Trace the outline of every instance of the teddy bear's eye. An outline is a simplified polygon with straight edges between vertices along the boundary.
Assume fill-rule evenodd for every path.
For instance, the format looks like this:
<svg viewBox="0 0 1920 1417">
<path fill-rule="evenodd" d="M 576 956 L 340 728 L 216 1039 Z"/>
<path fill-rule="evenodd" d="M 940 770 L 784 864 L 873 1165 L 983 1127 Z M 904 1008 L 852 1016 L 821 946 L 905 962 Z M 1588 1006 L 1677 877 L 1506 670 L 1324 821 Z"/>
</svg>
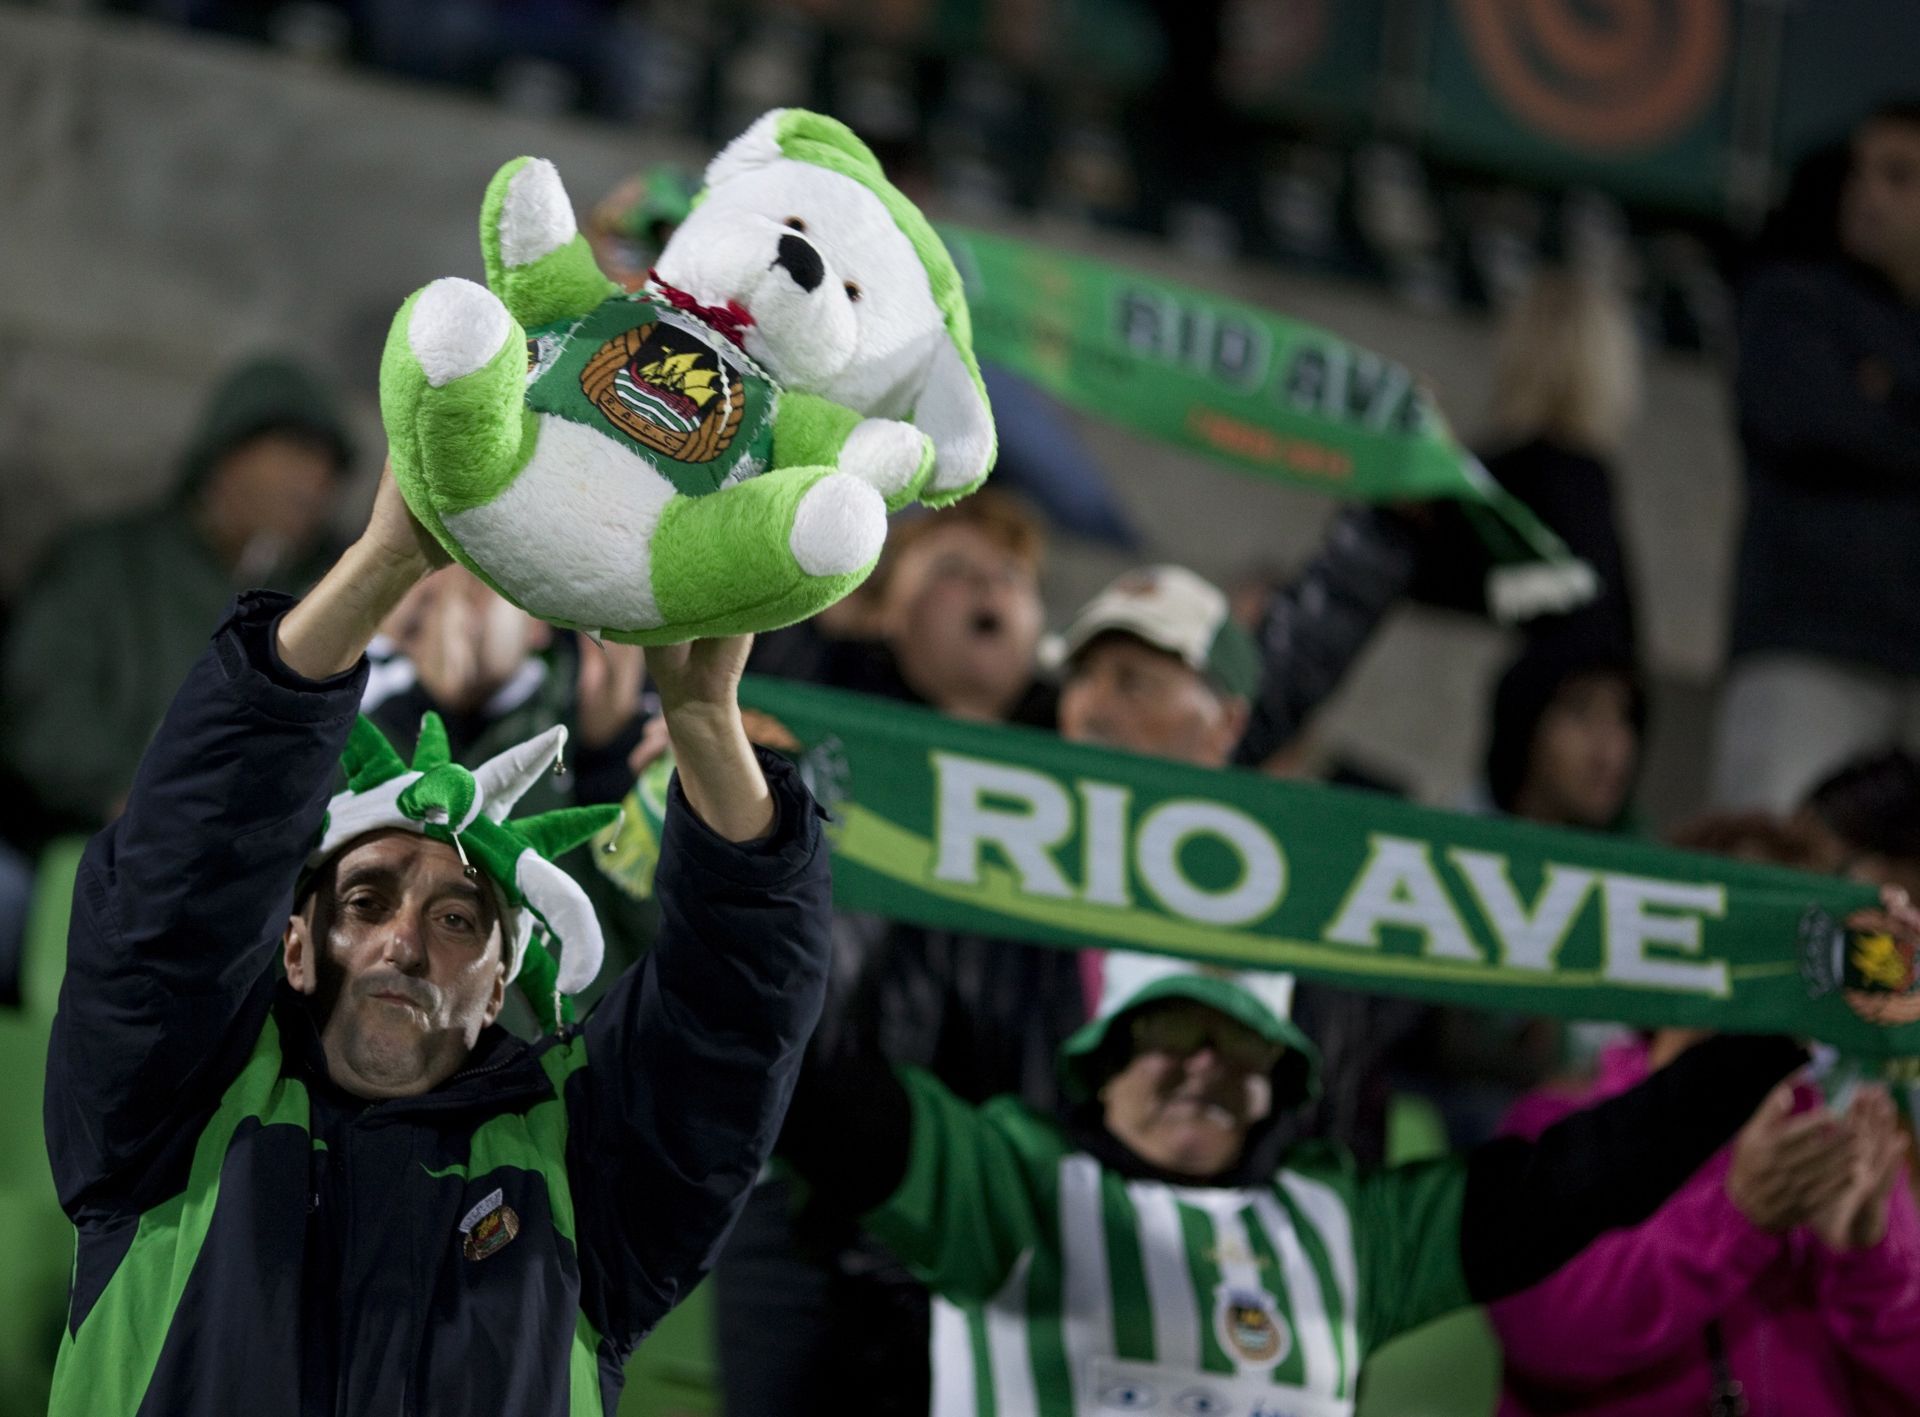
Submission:
<svg viewBox="0 0 1920 1417">
<path fill-rule="evenodd" d="M 800 232 L 805 232 L 807 228 L 806 222 L 798 216 L 789 216 L 784 223 L 790 229 Z"/>
<path fill-rule="evenodd" d="M 857 282 L 848 281 L 843 284 L 849 301 L 857 303 L 862 297 L 862 288 Z"/>
</svg>

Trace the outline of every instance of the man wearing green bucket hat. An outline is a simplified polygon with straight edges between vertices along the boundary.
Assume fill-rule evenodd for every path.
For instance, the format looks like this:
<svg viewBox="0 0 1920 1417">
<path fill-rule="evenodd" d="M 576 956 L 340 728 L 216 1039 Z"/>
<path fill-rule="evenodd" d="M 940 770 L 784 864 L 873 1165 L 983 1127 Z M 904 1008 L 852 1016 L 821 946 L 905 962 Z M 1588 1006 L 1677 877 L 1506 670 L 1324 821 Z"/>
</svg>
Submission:
<svg viewBox="0 0 1920 1417">
<path fill-rule="evenodd" d="M 1390 1338 L 1446 1312 L 1520 1291 L 1546 1276 L 1606 1230 L 1644 1219 L 1740 1126 L 1770 1089 L 1805 1061 L 1805 1051 L 1784 1039 L 1723 1037 L 1702 1045 L 1637 1089 L 1559 1124 L 1531 1143 L 1503 1138 L 1464 1155 L 1366 1173 L 1331 1145 L 1288 1147 L 1275 1122 L 1318 1086 L 1315 1048 L 1286 1017 L 1291 985 L 1283 976 L 1215 973 L 1157 956 L 1109 954 L 1098 1013 L 1059 1050 L 1070 1110 L 1056 1122 L 1007 1097 L 969 1107 L 926 1071 L 860 1056 L 819 1063 L 804 1076 L 780 1148 L 818 1193 L 853 1211 L 941 1297 L 932 1329 L 935 1417 L 1065 1417 L 1124 1412 L 1310 1417 L 1352 1413 L 1366 1359 Z"/>
</svg>

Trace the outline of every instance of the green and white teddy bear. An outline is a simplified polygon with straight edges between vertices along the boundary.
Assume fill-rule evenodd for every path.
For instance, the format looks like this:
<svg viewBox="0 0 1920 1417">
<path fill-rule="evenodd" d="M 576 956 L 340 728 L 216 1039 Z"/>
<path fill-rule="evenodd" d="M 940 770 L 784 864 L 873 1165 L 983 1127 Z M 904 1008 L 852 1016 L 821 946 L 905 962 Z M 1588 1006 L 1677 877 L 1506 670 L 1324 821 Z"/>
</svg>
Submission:
<svg viewBox="0 0 1920 1417">
<path fill-rule="evenodd" d="M 693 211 L 662 252 L 647 288 L 628 296 L 598 271 L 553 165 L 526 157 L 505 164 L 488 186 L 480 224 L 488 287 L 444 277 L 411 296 L 395 318 L 382 362 L 381 399 L 395 476 L 410 508 L 452 554 L 515 604 L 553 623 L 644 645 L 775 628 L 809 616 L 850 592 L 871 571 L 886 536 L 886 513 L 916 499 L 938 507 L 983 482 L 996 454 L 992 418 L 971 348 L 970 319 L 952 259 L 920 212 L 887 181 L 873 155 L 841 122 L 800 109 L 772 110 L 713 159 Z"/>
</svg>

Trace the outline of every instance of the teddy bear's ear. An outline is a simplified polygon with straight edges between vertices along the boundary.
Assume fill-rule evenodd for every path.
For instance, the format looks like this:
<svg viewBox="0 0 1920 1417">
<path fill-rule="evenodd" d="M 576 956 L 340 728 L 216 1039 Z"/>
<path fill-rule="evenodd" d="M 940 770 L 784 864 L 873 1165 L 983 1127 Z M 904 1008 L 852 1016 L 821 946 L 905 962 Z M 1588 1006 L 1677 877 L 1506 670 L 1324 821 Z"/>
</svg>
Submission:
<svg viewBox="0 0 1920 1417">
<path fill-rule="evenodd" d="M 779 140 L 781 123 L 790 111 L 784 108 L 771 110 L 761 116 L 744 132 L 729 143 L 709 163 L 704 176 L 704 186 L 714 188 L 733 178 L 780 160 L 783 156 Z"/>
<path fill-rule="evenodd" d="M 996 456 L 996 435 L 991 410 L 978 376 L 950 337 L 938 341 L 911 421 L 933 442 L 935 453 L 934 468 L 920 500 L 931 507 L 943 506 L 973 491 L 985 480 Z"/>
</svg>

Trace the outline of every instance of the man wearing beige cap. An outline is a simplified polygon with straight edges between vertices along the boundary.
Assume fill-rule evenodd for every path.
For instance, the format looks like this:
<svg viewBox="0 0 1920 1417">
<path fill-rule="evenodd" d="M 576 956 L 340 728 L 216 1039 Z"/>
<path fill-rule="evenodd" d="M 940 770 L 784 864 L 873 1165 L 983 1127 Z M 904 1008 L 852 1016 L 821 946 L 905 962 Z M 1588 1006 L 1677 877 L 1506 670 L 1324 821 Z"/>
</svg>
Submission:
<svg viewBox="0 0 1920 1417">
<path fill-rule="evenodd" d="M 1059 729 L 1066 739 L 1170 758 L 1202 766 L 1226 766 L 1245 731 L 1252 701 L 1260 690 L 1261 666 L 1253 641 L 1233 620 L 1225 593 L 1190 570 L 1171 564 L 1136 569 L 1119 577 L 1082 609 L 1057 646 L 1066 671 L 1059 706 Z"/>
</svg>

